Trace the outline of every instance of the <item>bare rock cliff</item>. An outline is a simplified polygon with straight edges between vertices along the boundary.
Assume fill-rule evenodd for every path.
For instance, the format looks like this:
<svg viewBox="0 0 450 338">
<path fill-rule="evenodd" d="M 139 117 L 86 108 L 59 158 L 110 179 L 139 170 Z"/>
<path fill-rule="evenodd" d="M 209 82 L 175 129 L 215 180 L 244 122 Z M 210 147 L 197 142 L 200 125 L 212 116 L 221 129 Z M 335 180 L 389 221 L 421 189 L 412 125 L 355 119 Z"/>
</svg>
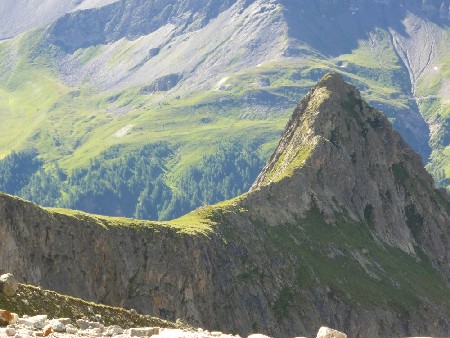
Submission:
<svg viewBox="0 0 450 338">
<path fill-rule="evenodd" d="M 252 187 L 252 191 L 260 190 L 278 203 L 289 207 L 288 214 L 303 218 L 311 203 L 316 203 L 331 223 L 344 211 L 352 218 L 366 223 L 380 240 L 414 256 L 416 245 L 425 250 L 450 279 L 450 217 L 450 201 L 447 193 L 435 189 L 432 178 L 426 171 L 420 156 L 407 145 L 393 128 L 384 114 L 371 107 L 362 99 L 358 90 L 345 82 L 339 74 L 331 74 L 324 77 L 297 107 L 275 152 Z"/>
</svg>

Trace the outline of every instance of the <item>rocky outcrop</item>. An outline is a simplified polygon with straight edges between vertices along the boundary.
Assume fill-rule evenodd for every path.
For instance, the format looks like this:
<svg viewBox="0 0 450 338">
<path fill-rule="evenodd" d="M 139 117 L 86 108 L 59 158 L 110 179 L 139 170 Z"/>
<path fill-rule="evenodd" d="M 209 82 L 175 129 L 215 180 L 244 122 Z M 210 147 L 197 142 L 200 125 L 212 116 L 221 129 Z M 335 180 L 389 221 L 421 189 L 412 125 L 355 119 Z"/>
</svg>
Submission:
<svg viewBox="0 0 450 338">
<path fill-rule="evenodd" d="M 173 320 L 180 318 L 193 325 L 242 335 L 257 331 L 275 337 L 314 335 L 324 324 L 354 336 L 449 335 L 449 198 L 434 188 L 432 179 L 423 168 L 420 157 L 403 142 L 383 114 L 368 106 L 354 87 L 345 83 L 339 75 L 331 74 L 322 79 L 297 107 L 273 156 L 249 193 L 234 200 L 211 207 L 204 207 L 178 220 L 164 224 L 96 216 L 65 210 L 42 209 L 31 203 L 0 194 L 0 237 L 5 244 L 0 247 L 0 271 L 12 271 L 19 279 L 98 302 L 131 307 L 143 312 Z"/>
<path fill-rule="evenodd" d="M 262 194 L 275 199 L 279 205 L 288 205 L 291 212 L 302 219 L 312 203 L 316 203 L 328 221 L 333 222 L 344 211 L 353 219 L 364 221 L 382 242 L 392 245 L 411 255 L 416 255 L 415 249 L 418 245 L 450 279 L 449 223 L 450 200 L 447 194 L 434 188 L 432 177 L 425 170 L 420 156 L 411 149 L 392 128 L 384 114 L 369 106 L 362 99 L 357 89 L 345 83 L 339 75 L 331 74 L 324 77 L 297 107 L 275 152 L 253 186 L 255 197 Z M 276 223 L 285 221 L 281 219 Z"/>
<path fill-rule="evenodd" d="M 0 277 L 0 292 L 9 297 L 14 296 L 18 288 L 18 283 L 15 277 L 11 274 L 5 274 L 1 276 Z"/>
<path fill-rule="evenodd" d="M 0 326 L 12 325 L 13 324 L 18 320 L 18 315 L 7 310 L 0 310 Z"/>
<path fill-rule="evenodd" d="M 180 75 L 176 74 L 171 74 L 166 76 L 165 76 L 156 80 L 155 82 L 148 86 L 141 88 L 140 92 L 143 94 L 147 94 L 151 93 L 164 91 L 168 91 L 173 88 L 179 83 L 182 78 Z"/>
</svg>

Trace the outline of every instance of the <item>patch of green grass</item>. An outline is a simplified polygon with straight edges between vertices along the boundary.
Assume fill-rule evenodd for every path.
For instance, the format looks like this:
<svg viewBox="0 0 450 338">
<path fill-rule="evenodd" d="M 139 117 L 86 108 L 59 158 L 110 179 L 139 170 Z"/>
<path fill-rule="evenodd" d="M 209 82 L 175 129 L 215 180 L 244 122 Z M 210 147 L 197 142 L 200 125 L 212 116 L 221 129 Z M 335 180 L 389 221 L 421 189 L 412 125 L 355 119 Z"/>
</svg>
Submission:
<svg viewBox="0 0 450 338">
<path fill-rule="evenodd" d="M 302 167 L 306 160 L 310 157 L 315 145 L 303 143 L 299 146 L 295 147 L 295 150 L 293 154 L 289 151 L 285 151 L 280 157 L 268 175 L 265 181 L 266 183 L 273 182 L 277 182 L 281 180 L 286 177 L 291 177 L 298 169 Z M 287 158 L 286 154 L 289 154 L 289 158 Z"/>
<path fill-rule="evenodd" d="M 449 306 L 450 289 L 448 284 L 424 257 L 420 261 L 396 248 L 381 244 L 372 236 L 370 228 L 365 225 L 352 221 L 345 216 L 340 216 L 335 223 L 326 223 L 318 207 L 313 207 L 305 219 L 298 220 L 298 224 L 288 224 L 276 227 L 266 226 L 272 242 L 281 250 L 287 254 L 295 256 L 298 264 L 308 268 L 297 272 L 299 279 L 305 286 L 318 284 L 329 289 L 333 297 L 344 299 L 357 307 L 371 309 L 375 306 L 383 308 L 393 308 L 399 311 L 414 311 L 427 299 L 447 307 Z M 364 249 L 368 254 L 362 254 Z"/>
<path fill-rule="evenodd" d="M 81 211 L 68 209 L 56 208 L 44 208 L 54 215 L 61 215 L 70 217 L 88 224 L 101 227 L 107 229 L 117 227 L 122 227 L 138 229 L 146 227 L 158 229 L 159 228 L 166 228 L 175 230 L 178 234 L 199 235 L 207 235 L 212 233 L 214 226 L 218 224 L 212 220 L 215 211 L 214 207 L 209 206 L 200 208 L 180 218 L 171 221 L 159 222 L 147 221 L 121 217 L 112 217 L 89 214 Z"/>
<path fill-rule="evenodd" d="M 374 226 L 374 209 L 373 205 L 369 204 L 367 204 L 364 209 L 364 219 L 369 226 L 373 228 Z"/>
<path fill-rule="evenodd" d="M 293 300 L 294 294 L 288 287 L 284 287 L 279 293 L 273 305 L 272 306 L 272 310 L 275 316 L 278 320 L 289 317 L 289 311 Z"/>
<path fill-rule="evenodd" d="M 382 70 L 386 69 L 391 70 L 396 70 L 401 68 L 399 61 L 391 41 L 391 36 L 386 30 L 380 29 L 376 29 L 372 34 L 372 39 L 376 40 L 378 44 L 374 44 L 372 41 L 364 40 L 360 41 L 359 47 L 351 52 L 353 53 L 339 56 L 338 60 L 342 62 L 346 62 L 369 69 L 378 70 Z"/>
</svg>

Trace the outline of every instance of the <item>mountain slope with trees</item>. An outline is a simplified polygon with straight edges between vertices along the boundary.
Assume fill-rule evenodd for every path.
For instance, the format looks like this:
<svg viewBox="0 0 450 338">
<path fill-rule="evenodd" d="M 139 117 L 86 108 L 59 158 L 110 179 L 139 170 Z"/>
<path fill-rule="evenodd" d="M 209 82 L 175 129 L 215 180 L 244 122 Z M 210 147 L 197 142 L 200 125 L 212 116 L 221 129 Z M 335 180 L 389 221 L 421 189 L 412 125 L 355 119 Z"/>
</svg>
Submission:
<svg viewBox="0 0 450 338">
<path fill-rule="evenodd" d="M 447 0 L 381 1 L 335 1 L 239 0 L 222 2 L 197 0 L 168 3 L 162 0 L 135 1 L 87 1 L 72 3 L 58 14 L 49 13 L 36 30 L 17 35 L 11 29 L 10 38 L 0 43 L 0 155 L 10 166 L 12 154 L 36 153 L 36 161 L 43 163 L 29 184 L 18 185 L 4 177 L 0 185 L 9 187 L 6 192 L 20 195 L 45 205 L 82 208 L 90 212 L 158 219 L 173 218 L 204 203 L 213 203 L 245 191 L 274 148 L 292 107 L 308 88 L 330 70 L 338 69 L 346 79 L 360 89 L 371 104 L 384 112 L 404 138 L 419 153 L 440 187 L 448 187 L 450 176 L 448 78 L 449 4 Z M 114 151 L 121 155 L 145 156 L 147 147 L 163 143 L 171 155 L 160 161 L 162 185 L 167 192 L 159 200 L 146 197 L 147 180 L 157 180 L 154 176 L 135 174 L 140 188 L 121 188 L 113 182 L 116 157 L 104 156 Z M 223 173 L 209 174 L 217 161 L 208 159 L 225 150 L 226 161 L 239 162 L 236 149 L 256 157 L 245 159 L 238 170 L 235 165 L 226 166 Z M 113 196 L 114 208 L 100 202 L 94 207 L 91 200 L 105 193 L 98 190 L 98 179 L 102 180 L 109 196 Z M 201 175 L 203 182 L 197 187 L 191 187 L 193 198 L 182 193 L 194 175 Z M 92 181 L 82 183 L 76 178 L 78 173 L 97 172 L 99 162 L 102 174 L 89 175 Z M 211 187 L 216 183 L 222 191 L 211 197 Z M 3 13 L 18 7 L 7 0 Z M 144 211 L 138 211 L 138 199 L 145 200 Z M 41 186 L 52 192 L 48 197 L 39 192 Z M 137 163 L 148 163 L 148 158 L 136 158 Z M 125 197 L 132 194 L 133 206 Z M 132 165 L 122 173 L 134 171 Z"/>
</svg>

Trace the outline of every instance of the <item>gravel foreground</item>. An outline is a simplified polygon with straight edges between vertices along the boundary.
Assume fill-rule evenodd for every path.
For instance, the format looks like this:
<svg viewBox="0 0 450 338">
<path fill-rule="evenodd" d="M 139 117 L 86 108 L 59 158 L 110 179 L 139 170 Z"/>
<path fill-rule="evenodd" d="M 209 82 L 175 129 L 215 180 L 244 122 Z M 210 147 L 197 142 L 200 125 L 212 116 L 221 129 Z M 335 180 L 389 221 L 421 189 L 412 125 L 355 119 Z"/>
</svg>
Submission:
<svg viewBox="0 0 450 338">
<path fill-rule="evenodd" d="M 10 324 L 3 328 L 0 328 L 0 337 L 28 338 L 37 337 L 66 338 L 71 337 L 114 337 L 118 338 L 139 337 L 168 338 L 207 338 L 211 337 L 220 338 L 242 338 L 238 335 L 232 335 L 214 331 L 211 332 L 200 328 L 196 329 L 183 329 L 152 327 L 124 329 L 117 325 L 105 326 L 98 322 L 93 322 L 82 319 L 78 319 L 75 325 L 71 324 L 72 320 L 70 318 L 48 319 L 47 315 L 27 316 L 19 317 L 14 314 Z M 317 338 L 347 338 L 346 334 L 322 326 L 317 335 Z M 270 337 L 260 334 L 252 334 L 246 338 L 270 338 Z"/>
<path fill-rule="evenodd" d="M 91 322 L 86 320 L 80 319 L 76 321 L 76 325 L 71 324 L 71 319 L 67 318 L 53 319 L 48 319 L 46 315 L 39 315 L 31 317 L 25 316 L 18 318 L 16 322 L 4 328 L 0 328 L 0 337 L 28 338 L 31 337 L 50 337 L 54 338 L 75 337 L 116 337 L 120 338 L 137 337 L 167 337 L 194 338 L 207 337 L 230 338 L 239 336 L 228 335 L 220 332 L 211 332 L 198 329 L 197 331 L 185 329 L 161 328 L 157 327 L 137 328 L 124 329 L 117 325 L 105 326 L 98 322 Z"/>
<path fill-rule="evenodd" d="M 115 337 L 126 338 L 130 337 L 199 338 L 241 338 L 241 336 L 214 331 L 210 331 L 200 328 L 196 329 L 180 321 L 173 323 L 161 319 L 139 314 L 136 310 L 130 310 L 86 302 L 86 301 L 63 295 L 34 286 L 19 284 L 13 274 L 5 274 L 0 276 L 0 337 L 28 338 L 37 337 L 50 337 L 54 338 L 73 337 Z M 322 326 L 315 338 L 347 338 L 346 334 Z M 271 338 L 261 334 L 251 334 L 246 338 Z"/>
</svg>

